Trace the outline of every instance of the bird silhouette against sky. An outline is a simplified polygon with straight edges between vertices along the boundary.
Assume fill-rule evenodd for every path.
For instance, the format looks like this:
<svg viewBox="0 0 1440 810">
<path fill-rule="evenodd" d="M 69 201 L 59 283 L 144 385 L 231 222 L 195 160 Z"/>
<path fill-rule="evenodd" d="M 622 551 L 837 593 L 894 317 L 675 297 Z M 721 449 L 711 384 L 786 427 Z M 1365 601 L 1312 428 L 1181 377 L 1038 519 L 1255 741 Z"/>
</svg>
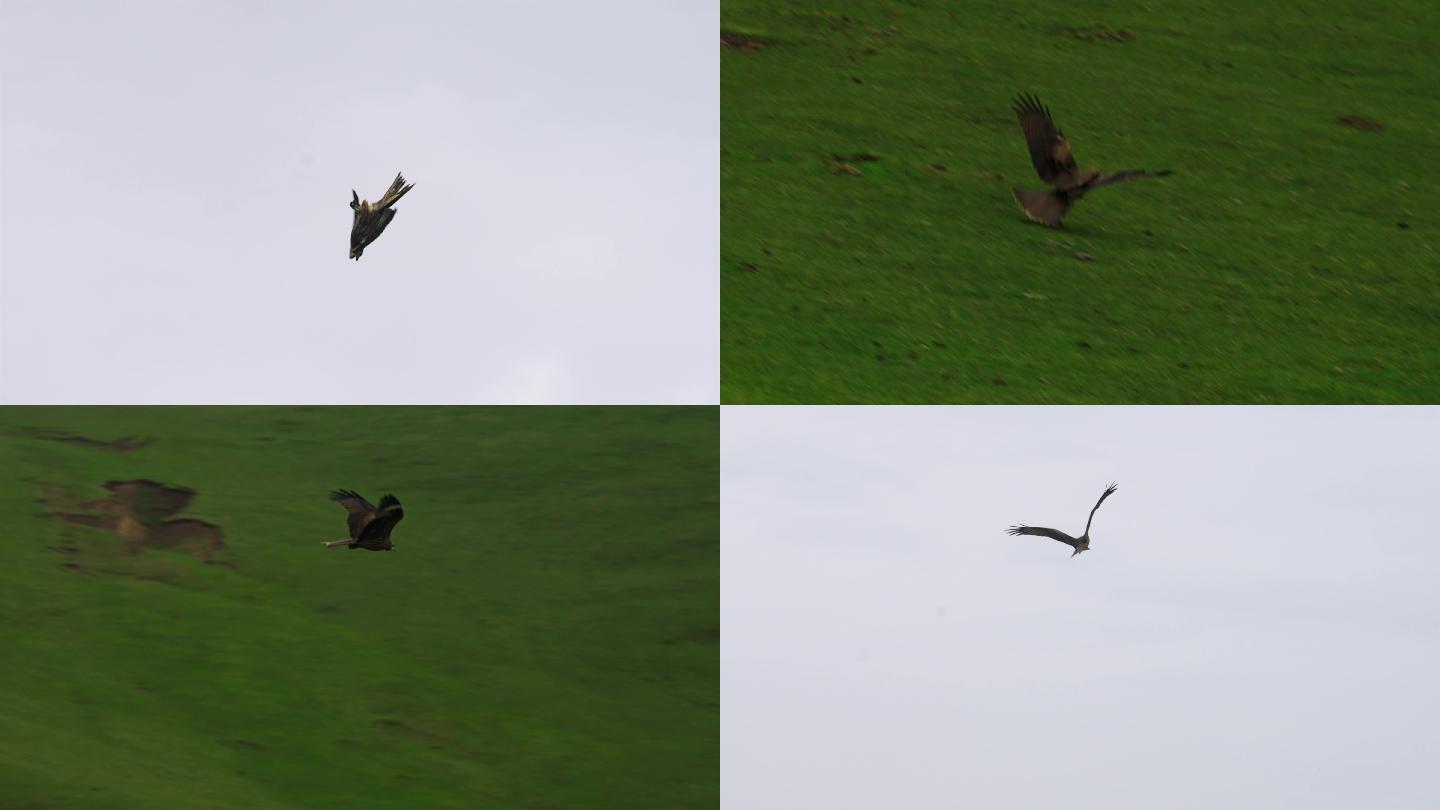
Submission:
<svg viewBox="0 0 1440 810">
<path fill-rule="evenodd" d="M 1078 538 L 1070 536 L 1064 532 L 1051 528 L 1016 525 L 1007 530 L 1010 535 L 1028 535 L 1048 537 L 1074 547 L 1072 558 L 1082 552 L 1089 550 L 1090 540 L 1089 533 L 1091 524 L 1095 513 L 1106 498 L 1117 490 L 1117 486 L 1113 482 L 1106 489 L 1093 508 L 1087 521 L 1085 533 Z"/>
<path fill-rule="evenodd" d="M 360 200 L 356 191 L 352 188 L 352 201 L 351 206 L 354 211 L 351 239 L 350 258 L 356 260 L 360 258 L 365 248 L 377 239 L 396 215 L 396 211 L 392 206 L 412 188 L 415 184 L 406 184 L 402 174 L 398 173 L 387 193 L 374 203 Z"/>
</svg>

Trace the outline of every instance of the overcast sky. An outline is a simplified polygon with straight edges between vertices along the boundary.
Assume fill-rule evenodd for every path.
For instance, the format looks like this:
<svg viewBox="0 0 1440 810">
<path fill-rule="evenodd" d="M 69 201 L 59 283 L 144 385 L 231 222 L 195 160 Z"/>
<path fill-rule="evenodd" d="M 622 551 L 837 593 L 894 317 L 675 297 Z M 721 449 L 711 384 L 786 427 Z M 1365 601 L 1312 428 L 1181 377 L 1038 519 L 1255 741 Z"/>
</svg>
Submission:
<svg viewBox="0 0 1440 810">
<path fill-rule="evenodd" d="M 713 0 L 397 2 L 65 2 L 6 0 L 0 13 L 0 401 L 15 403 L 473 403 L 693 403 L 718 401 L 718 3 Z M 351 189 L 375 200 L 400 170 L 415 184 L 388 230 L 355 262 L 348 261 Z"/>
<path fill-rule="evenodd" d="M 1385 408 L 749 408 L 723 409 L 722 688 L 722 805 L 729 810 L 1031 808 L 1440 808 L 1433 764 L 1440 756 L 1440 586 L 1440 538 L 1436 529 L 1440 410 Z M 1095 515 L 1091 550 L 1071 560 L 1070 548 L 1047 538 L 1006 536 L 1009 524 L 1029 523 L 1081 534 L 1089 510 L 1112 479 L 1120 488 Z"/>
</svg>

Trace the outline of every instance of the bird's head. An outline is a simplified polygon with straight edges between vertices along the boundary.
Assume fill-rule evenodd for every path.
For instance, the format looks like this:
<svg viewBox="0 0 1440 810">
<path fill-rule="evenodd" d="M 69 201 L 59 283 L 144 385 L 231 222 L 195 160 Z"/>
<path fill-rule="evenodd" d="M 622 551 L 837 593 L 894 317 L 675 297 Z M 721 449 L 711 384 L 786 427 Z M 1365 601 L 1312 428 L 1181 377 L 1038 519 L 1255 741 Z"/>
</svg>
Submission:
<svg viewBox="0 0 1440 810">
<path fill-rule="evenodd" d="M 358 193 L 352 188 L 352 201 L 350 205 L 353 209 L 358 210 L 360 206 L 360 201 L 358 197 Z"/>
</svg>

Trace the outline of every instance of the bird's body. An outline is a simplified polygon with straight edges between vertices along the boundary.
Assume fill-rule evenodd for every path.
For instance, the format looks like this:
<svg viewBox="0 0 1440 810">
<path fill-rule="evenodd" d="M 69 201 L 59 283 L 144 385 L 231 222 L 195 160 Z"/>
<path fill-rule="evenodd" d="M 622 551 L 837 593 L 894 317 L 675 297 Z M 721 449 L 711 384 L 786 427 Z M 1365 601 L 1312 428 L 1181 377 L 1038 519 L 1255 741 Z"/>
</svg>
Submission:
<svg viewBox="0 0 1440 810">
<path fill-rule="evenodd" d="M 1071 206 L 1093 189 L 1142 177 L 1169 175 L 1172 171 L 1125 170 L 1104 174 L 1097 169 L 1079 171 L 1068 141 L 1051 119 L 1049 110 L 1038 102 L 1036 98 L 1022 94 L 1016 98 L 1013 108 L 1018 117 L 1034 167 L 1041 180 L 1053 186 L 1051 190 L 1030 190 L 1011 188 L 1016 201 L 1031 220 L 1058 228 Z"/>
<path fill-rule="evenodd" d="M 366 247 L 378 238 L 395 216 L 396 210 L 391 206 L 412 189 L 415 184 L 406 184 L 402 174 L 398 173 L 396 178 L 386 193 L 375 203 L 360 200 L 356 191 L 352 189 L 352 201 L 351 206 L 354 211 L 351 239 L 350 259 L 358 260 Z"/>
<path fill-rule="evenodd" d="M 387 494 L 382 497 L 377 508 L 355 492 L 348 490 L 335 490 L 330 493 L 329 498 L 341 504 L 347 510 L 348 516 L 347 520 L 350 538 L 323 542 L 326 547 L 362 548 L 375 551 L 389 551 L 395 548 L 389 536 L 394 527 L 404 516 L 400 503 L 393 495 Z"/>
<path fill-rule="evenodd" d="M 1093 508 L 1087 521 L 1085 533 L 1078 538 L 1071 536 L 1064 532 L 1051 528 L 1017 525 L 1012 527 L 1007 531 L 1011 535 L 1027 535 L 1048 537 L 1071 546 L 1074 550 L 1071 558 L 1089 549 L 1090 543 L 1089 532 L 1094 515 L 1104 500 L 1117 490 L 1117 486 L 1113 482 L 1106 489 Z"/>
</svg>

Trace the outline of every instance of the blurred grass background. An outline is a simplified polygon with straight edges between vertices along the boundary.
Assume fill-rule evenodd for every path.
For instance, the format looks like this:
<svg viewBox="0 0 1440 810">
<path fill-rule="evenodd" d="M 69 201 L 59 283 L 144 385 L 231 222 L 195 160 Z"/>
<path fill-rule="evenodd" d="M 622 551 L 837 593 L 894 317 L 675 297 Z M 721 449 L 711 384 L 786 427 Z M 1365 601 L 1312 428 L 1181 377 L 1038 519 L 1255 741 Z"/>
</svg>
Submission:
<svg viewBox="0 0 1440 810">
<path fill-rule="evenodd" d="M 116 808 L 714 807 L 718 801 L 718 409 L 713 407 L 236 408 L 0 408 L 1 499 L 9 516 L 0 578 L 5 688 L 0 690 L 0 806 Z M 225 546 L 207 560 L 185 551 L 147 548 L 132 554 L 115 531 L 55 519 L 51 513 L 103 514 L 107 480 L 149 479 L 196 490 L 190 506 L 176 516 L 216 524 Z M 325 550 L 319 542 L 345 536 L 345 512 L 325 496 L 336 487 L 354 488 L 373 502 L 392 491 L 405 505 L 393 552 Z"/>
<path fill-rule="evenodd" d="M 1407 403 L 1440 401 L 1440 226 L 1435 217 L 1440 170 L 1434 122 L 1440 118 L 1440 42 L 1434 5 L 1418 2 L 1214 2 L 1202 4 L 927 2 L 725 0 L 722 6 L 722 402 L 783 403 Z M 1011 186 L 1040 188 L 1009 103 L 1021 90 L 1039 95 L 1068 136 L 1081 167 L 1175 169 L 1177 175 L 1100 189 L 1073 208 L 1062 231 L 1027 222 L 1011 197 Z M 1339 122 L 1348 115 L 1381 125 L 1378 131 Z"/>
</svg>

